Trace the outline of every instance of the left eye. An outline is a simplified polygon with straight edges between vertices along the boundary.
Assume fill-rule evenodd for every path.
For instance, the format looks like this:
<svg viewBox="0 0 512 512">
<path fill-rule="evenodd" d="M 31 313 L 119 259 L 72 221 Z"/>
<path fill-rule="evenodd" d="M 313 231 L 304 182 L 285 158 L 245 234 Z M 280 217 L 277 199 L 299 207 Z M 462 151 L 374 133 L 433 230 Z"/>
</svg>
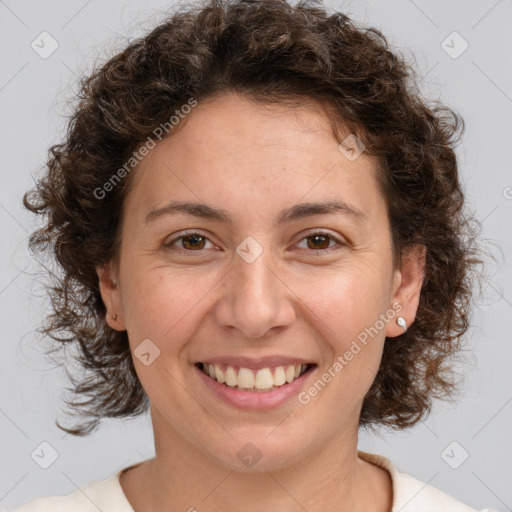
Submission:
<svg viewBox="0 0 512 512">
<path fill-rule="evenodd" d="M 340 241 L 336 239 L 331 235 L 326 233 L 319 232 L 317 233 L 313 233 L 305 237 L 301 240 L 301 244 L 304 240 L 306 243 L 306 248 L 311 249 L 315 251 L 324 251 L 331 248 L 329 243 L 334 242 L 339 244 L 337 245 L 342 245 Z"/>
<path fill-rule="evenodd" d="M 169 249 L 177 245 L 179 249 L 186 252 L 198 252 L 207 248 L 206 244 L 210 243 L 212 247 L 215 247 L 207 237 L 198 232 L 191 232 L 178 237 L 165 244 L 165 247 Z M 306 237 L 302 238 L 298 245 L 300 248 L 300 244 L 304 242 L 306 243 L 306 249 L 310 249 L 317 252 L 326 252 L 326 250 L 332 248 L 331 243 L 341 245 L 345 245 L 328 233 L 318 232 L 307 235 Z"/>
</svg>

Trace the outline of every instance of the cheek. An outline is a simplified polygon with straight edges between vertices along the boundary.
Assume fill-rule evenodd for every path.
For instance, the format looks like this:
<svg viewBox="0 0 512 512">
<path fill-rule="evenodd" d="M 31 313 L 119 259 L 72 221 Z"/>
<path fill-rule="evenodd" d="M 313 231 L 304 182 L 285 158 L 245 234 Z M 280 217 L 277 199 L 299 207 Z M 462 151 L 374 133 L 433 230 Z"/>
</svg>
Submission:
<svg viewBox="0 0 512 512">
<path fill-rule="evenodd" d="M 332 347 L 337 352 L 346 350 L 346 346 L 362 332 L 376 324 L 380 314 L 384 312 L 388 302 L 389 286 L 383 275 L 373 271 L 367 271 L 369 267 L 349 268 L 343 268 L 338 271 L 327 274 L 311 281 L 307 287 L 302 287 L 302 293 L 299 293 L 305 304 L 318 320 L 317 325 L 323 325 L 326 339 L 331 340 Z M 377 327 L 382 328 L 380 321 Z"/>
<path fill-rule="evenodd" d="M 384 275 L 374 271 L 367 271 L 366 268 L 378 268 L 365 266 L 351 269 L 346 268 L 332 274 L 326 279 L 316 280 L 316 285 L 310 285 L 307 293 L 303 289 L 304 303 L 309 311 L 309 318 L 314 318 L 314 330 L 320 332 L 326 352 L 326 367 L 317 375 L 317 379 L 327 384 L 316 381 L 316 389 L 311 390 L 313 395 L 321 390 L 334 415 L 341 418 L 354 407 L 358 407 L 372 383 L 379 367 L 385 340 L 385 324 L 381 318 L 387 307 L 389 287 Z"/>
<path fill-rule="evenodd" d="M 190 269 L 171 270 L 165 267 L 148 269 L 137 272 L 133 266 L 134 271 L 130 273 L 128 264 L 123 287 L 123 306 L 125 314 L 126 326 L 131 344 L 135 344 L 146 338 L 153 339 L 159 346 L 173 341 L 178 343 L 186 337 L 188 330 L 192 329 L 192 320 L 198 313 L 200 309 L 199 305 L 219 279 L 206 273 L 199 274 Z"/>
<path fill-rule="evenodd" d="M 332 435 L 332 429 L 356 414 L 379 369 L 385 338 L 384 324 L 378 319 L 384 311 L 382 296 L 367 287 L 371 284 L 355 277 L 331 279 L 329 293 L 324 292 L 319 288 L 316 293 L 311 292 L 308 306 L 311 310 L 310 317 L 315 319 L 314 331 L 320 332 L 326 355 L 325 364 L 320 370 L 311 384 L 300 397 L 301 403 L 309 403 L 331 419 L 316 427 L 325 430 L 325 435 Z"/>
</svg>

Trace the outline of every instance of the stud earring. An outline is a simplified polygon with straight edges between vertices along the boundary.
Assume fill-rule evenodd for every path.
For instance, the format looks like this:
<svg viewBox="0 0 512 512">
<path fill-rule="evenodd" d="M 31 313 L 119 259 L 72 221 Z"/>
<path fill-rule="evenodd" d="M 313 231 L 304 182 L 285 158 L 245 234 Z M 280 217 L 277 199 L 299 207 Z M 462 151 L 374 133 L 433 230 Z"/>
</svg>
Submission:
<svg viewBox="0 0 512 512">
<path fill-rule="evenodd" d="M 404 329 L 404 332 L 407 331 L 407 325 L 406 321 L 403 317 L 399 316 L 396 321 L 397 324 Z"/>
<path fill-rule="evenodd" d="M 114 315 L 111 315 L 113 320 L 116 320 L 117 318 L 117 314 L 112 314 Z"/>
</svg>

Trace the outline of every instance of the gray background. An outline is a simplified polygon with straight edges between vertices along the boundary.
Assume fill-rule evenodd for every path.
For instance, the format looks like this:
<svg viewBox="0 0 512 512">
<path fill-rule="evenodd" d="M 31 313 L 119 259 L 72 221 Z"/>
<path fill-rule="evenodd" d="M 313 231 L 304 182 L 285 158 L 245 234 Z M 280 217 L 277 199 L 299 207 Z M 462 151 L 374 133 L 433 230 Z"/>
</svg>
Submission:
<svg viewBox="0 0 512 512">
<path fill-rule="evenodd" d="M 61 408 L 61 394 L 67 383 L 62 368 L 46 360 L 35 332 L 48 308 L 43 290 L 33 277 L 39 266 L 27 252 L 26 243 L 34 222 L 22 209 L 21 196 L 33 183 L 31 176 L 43 166 L 47 148 L 62 137 L 67 99 L 73 96 L 76 77 L 88 71 L 95 57 L 103 59 L 160 21 L 162 12 L 174 5 L 169 1 L 28 1 L 0 0 L 0 100 L 1 116 L 0 257 L 0 314 L 2 329 L 0 384 L 0 508 L 12 509 L 37 496 L 70 493 L 78 486 L 110 476 L 123 467 L 154 455 L 149 417 L 129 421 L 107 420 L 95 434 L 83 439 L 64 434 L 54 423 L 56 417 L 66 424 Z M 383 432 L 378 436 L 362 434 L 360 449 L 389 456 L 403 470 L 478 508 L 491 507 L 498 511 L 512 510 L 511 462 L 512 448 L 509 435 L 512 416 L 511 356 L 512 274 L 510 266 L 512 205 L 512 177 L 509 166 L 512 102 L 511 34 L 512 4 L 511 0 L 449 1 L 376 1 L 328 2 L 329 8 L 339 8 L 359 21 L 382 29 L 394 46 L 404 52 L 417 67 L 424 80 L 422 88 L 426 96 L 442 100 L 460 112 L 468 125 L 464 140 L 458 151 L 468 200 L 477 218 L 484 223 L 482 235 L 497 261 L 489 263 L 483 298 L 475 311 L 465 350 L 471 361 L 459 370 L 466 375 L 463 397 L 455 404 L 438 403 L 427 421 L 406 432 Z M 30 45 L 45 30 L 59 43 L 56 51 L 44 60 Z M 39 444 L 46 441 L 55 449 L 57 458 L 46 470 L 39 466 L 50 463 L 52 450 Z M 470 47 L 455 59 L 465 43 L 457 36 L 446 37 L 456 30 Z M 47 38 L 44 49 L 51 48 Z"/>
</svg>

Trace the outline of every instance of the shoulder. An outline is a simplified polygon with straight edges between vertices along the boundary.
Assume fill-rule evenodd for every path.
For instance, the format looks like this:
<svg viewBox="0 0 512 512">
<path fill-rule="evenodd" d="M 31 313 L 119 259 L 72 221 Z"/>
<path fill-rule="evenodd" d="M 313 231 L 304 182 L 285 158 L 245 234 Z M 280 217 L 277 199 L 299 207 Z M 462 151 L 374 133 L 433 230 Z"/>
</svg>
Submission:
<svg viewBox="0 0 512 512">
<path fill-rule="evenodd" d="M 65 496 L 52 496 L 37 498 L 30 501 L 12 512 L 98 512 L 99 509 L 103 512 L 134 512 L 122 490 L 118 479 L 122 470 L 106 479 L 93 482 L 79 488 Z"/>
<path fill-rule="evenodd" d="M 405 473 L 399 472 L 395 465 L 387 458 L 382 456 L 359 451 L 358 457 L 385 469 L 390 473 L 393 487 L 393 499 L 392 512 L 430 512 L 433 510 L 443 510 L 443 512 L 478 512 L 477 510 L 434 487 L 427 484 Z M 489 509 L 485 509 L 479 512 L 493 512 Z"/>
<path fill-rule="evenodd" d="M 423 482 L 405 473 L 398 473 L 396 488 L 397 510 L 404 512 L 425 512 L 430 511 L 434 508 L 448 512 L 478 512 L 477 510 L 434 487 Z M 491 512 L 488 508 L 480 512 Z"/>
</svg>

